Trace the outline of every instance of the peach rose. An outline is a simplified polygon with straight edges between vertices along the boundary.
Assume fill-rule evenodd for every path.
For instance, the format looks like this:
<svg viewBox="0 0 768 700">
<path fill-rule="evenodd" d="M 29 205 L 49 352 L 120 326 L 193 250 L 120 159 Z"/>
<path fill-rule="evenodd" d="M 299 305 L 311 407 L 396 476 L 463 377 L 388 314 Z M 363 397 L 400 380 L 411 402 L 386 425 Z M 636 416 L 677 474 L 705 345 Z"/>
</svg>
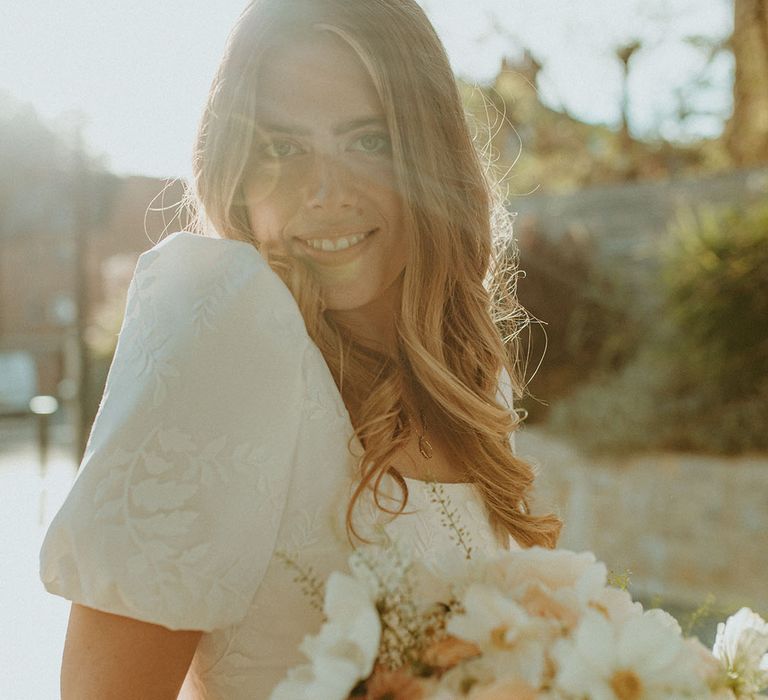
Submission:
<svg viewBox="0 0 768 700">
<path fill-rule="evenodd" d="M 607 571 L 605 565 L 597 560 L 592 552 L 577 553 L 566 550 L 550 550 L 537 545 L 528 549 L 505 553 L 488 566 L 487 574 L 491 583 L 502 583 L 501 587 L 507 590 L 515 590 L 519 586 L 527 586 L 533 580 L 552 591 L 576 586 L 579 581 L 590 582 L 589 588 L 596 592 L 602 589 L 606 583 Z"/>
<path fill-rule="evenodd" d="M 366 683 L 366 691 L 365 700 L 380 700 L 387 698 L 394 700 L 422 700 L 427 697 L 428 684 L 410 675 L 403 669 L 388 670 L 377 665 L 372 675 Z"/>
<path fill-rule="evenodd" d="M 479 688 L 470 695 L 471 700 L 537 700 L 538 695 L 537 690 L 524 681 L 520 680 L 506 680 L 496 682 L 490 685 Z"/>
<path fill-rule="evenodd" d="M 552 594 L 545 590 L 538 584 L 534 583 L 525 590 L 520 601 L 525 610 L 532 616 L 555 620 L 559 622 L 569 630 L 575 627 L 579 618 L 579 611 L 570 607 L 556 599 Z"/>
<path fill-rule="evenodd" d="M 422 657 L 424 663 L 444 670 L 452 668 L 462 661 L 466 659 L 478 656 L 481 652 L 477 645 L 471 642 L 450 635 L 435 642 L 426 649 Z"/>
</svg>

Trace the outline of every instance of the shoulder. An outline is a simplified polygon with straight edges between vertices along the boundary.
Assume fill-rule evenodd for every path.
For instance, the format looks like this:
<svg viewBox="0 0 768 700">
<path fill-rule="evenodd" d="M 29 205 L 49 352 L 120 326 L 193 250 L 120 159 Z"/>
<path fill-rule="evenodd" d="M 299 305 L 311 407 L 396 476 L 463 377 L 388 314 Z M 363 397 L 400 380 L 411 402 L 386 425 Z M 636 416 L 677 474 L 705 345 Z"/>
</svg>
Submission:
<svg viewBox="0 0 768 700">
<path fill-rule="evenodd" d="M 160 316 L 169 316 L 177 320 L 199 320 L 214 316 L 220 321 L 225 322 L 228 314 L 240 318 L 267 315 L 288 321 L 303 336 L 303 321 L 293 295 L 280 278 L 269 266 L 256 248 L 250 243 L 206 236 L 185 231 L 178 231 L 168 236 L 140 255 L 129 292 L 128 307 L 141 305 L 153 307 Z"/>
<path fill-rule="evenodd" d="M 514 391 L 512 381 L 509 373 L 505 366 L 503 367 L 499 375 L 497 397 L 502 404 L 506 406 L 509 410 L 514 410 Z"/>
<path fill-rule="evenodd" d="M 186 231 L 175 231 L 159 241 L 150 249 L 140 255 L 140 260 L 149 265 L 159 262 L 164 263 L 173 260 L 183 260 L 194 263 L 201 263 L 217 258 L 225 257 L 250 261 L 254 265 L 267 265 L 254 246 L 246 242 L 203 235 Z"/>
<path fill-rule="evenodd" d="M 225 239 L 219 239 L 183 231 L 178 231 L 168 236 L 140 255 L 136 269 L 136 275 L 141 276 L 145 287 L 152 282 L 161 282 L 170 287 L 187 289 L 204 286 L 226 272 L 230 278 L 265 273 L 270 269 L 254 246 L 244 242 Z"/>
</svg>

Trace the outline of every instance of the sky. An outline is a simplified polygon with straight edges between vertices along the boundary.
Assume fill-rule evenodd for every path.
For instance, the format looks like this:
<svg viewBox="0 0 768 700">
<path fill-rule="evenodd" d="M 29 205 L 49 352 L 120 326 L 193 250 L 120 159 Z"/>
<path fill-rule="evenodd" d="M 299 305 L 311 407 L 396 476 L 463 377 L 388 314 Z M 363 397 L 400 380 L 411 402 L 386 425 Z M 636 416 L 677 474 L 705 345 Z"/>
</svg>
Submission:
<svg viewBox="0 0 768 700">
<path fill-rule="evenodd" d="M 246 0 L 65 0 L 0 0 L 0 89 L 29 104 L 55 128 L 65 128 L 76 112 L 86 115 L 85 137 L 90 153 L 103 155 L 106 166 L 119 175 L 138 174 L 162 177 L 188 177 L 195 129 L 229 31 Z M 692 119 L 683 133 L 674 118 L 675 92 L 703 69 L 704 55 L 681 40 L 688 35 L 727 35 L 733 26 L 731 0 L 420 0 L 446 46 L 455 74 L 479 84 L 493 80 L 504 54 L 515 56 L 526 45 L 544 66 L 538 83 L 542 100 L 553 107 L 565 106 L 577 119 L 614 125 L 618 123 L 621 82 L 619 64 L 611 54 L 616 46 L 639 37 L 646 44 L 633 61 L 630 94 L 631 126 L 637 135 L 659 133 L 669 138 L 717 135 L 730 108 L 731 60 L 724 54 L 709 68 L 715 87 L 692 95 L 698 107 L 719 115 Z"/>
</svg>

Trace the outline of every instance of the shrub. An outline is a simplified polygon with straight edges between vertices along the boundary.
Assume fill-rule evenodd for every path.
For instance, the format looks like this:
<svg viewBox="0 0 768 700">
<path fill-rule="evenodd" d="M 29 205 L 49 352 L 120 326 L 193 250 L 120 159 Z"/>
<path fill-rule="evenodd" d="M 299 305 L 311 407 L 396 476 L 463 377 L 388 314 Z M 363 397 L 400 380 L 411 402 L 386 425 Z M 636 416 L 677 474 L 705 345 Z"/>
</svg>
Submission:
<svg viewBox="0 0 768 700">
<path fill-rule="evenodd" d="M 763 380 L 751 396 L 725 403 L 711 384 L 693 387 L 685 373 L 656 347 L 646 346 L 626 365 L 615 373 L 601 373 L 589 383 L 553 405 L 547 424 L 549 429 L 570 439 L 586 452 L 594 454 L 623 454 L 659 450 L 689 451 L 716 454 L 734 454 L 768 449 L 768 377 Z"/>
<path fill-rule="evenodd" d="M 535 318 L 523 337 L 527 358 L 528 395 L 520 403 L 528 411 L 531 423 L 544 419 L 549 411 L 548 403 L 567 395 L 598 373 L 619 368 L 630 356 L 639 336 L 639 325 L 631 316 L 627 291 L 601 267 L 595 242 L 584 232 L 571 231 L 557 241 L 549 237 L 530 222 L 524 222 L 519 231 L 520 268 L 525 272 L 518 285 L 518 295 L 522 304 Z"/>
<path fill-rule="evenodd" d="M 628 450 L 671 449 L 731 454 L 768 448 L 768 205 L 746 209 L 681 215 L 671 227 L 660 254 L 661 299 L 657 316 L 633 359 L 619 373 L 601 373 L 595 380 L 558 404 L 551 413 L 549 427 L 570 437 L 590 452 L 624 452 Z"/>
<path fill-rule="evenodd" d="M 690 213 L 680 216 L 673 226 L 669 243 L 664 250 L 662 278 L 666 292 L 664 305 L 667 316 L 676 329 L 676 338 L 681 344 L 692 379 L 716 384 L 721 401 L 740 401 L 753 395 L 754 389 L 768 374 L 768 204 L 744 209 L 730 209 L 720 213 L 706 211 L 698 215 Z"/>
</svg>

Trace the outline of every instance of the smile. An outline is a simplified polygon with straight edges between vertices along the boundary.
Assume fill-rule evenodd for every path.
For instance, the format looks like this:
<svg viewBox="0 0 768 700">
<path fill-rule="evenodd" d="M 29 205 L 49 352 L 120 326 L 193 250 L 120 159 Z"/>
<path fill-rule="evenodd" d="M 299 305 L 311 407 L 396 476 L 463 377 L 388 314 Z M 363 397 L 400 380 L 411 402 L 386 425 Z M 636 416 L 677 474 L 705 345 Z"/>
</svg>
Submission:
<svg viewBox="0 0 768 700">
<path fill-rule="evenodd" d="M 326 238 L 318 238 L 302 240 L 303 244 L 314 249 L 329 252 L 344 250 L 359 244 L 375 232 L 375 229 L 370 231 L 349 236 L 330 239 Z"/>
</svg>

